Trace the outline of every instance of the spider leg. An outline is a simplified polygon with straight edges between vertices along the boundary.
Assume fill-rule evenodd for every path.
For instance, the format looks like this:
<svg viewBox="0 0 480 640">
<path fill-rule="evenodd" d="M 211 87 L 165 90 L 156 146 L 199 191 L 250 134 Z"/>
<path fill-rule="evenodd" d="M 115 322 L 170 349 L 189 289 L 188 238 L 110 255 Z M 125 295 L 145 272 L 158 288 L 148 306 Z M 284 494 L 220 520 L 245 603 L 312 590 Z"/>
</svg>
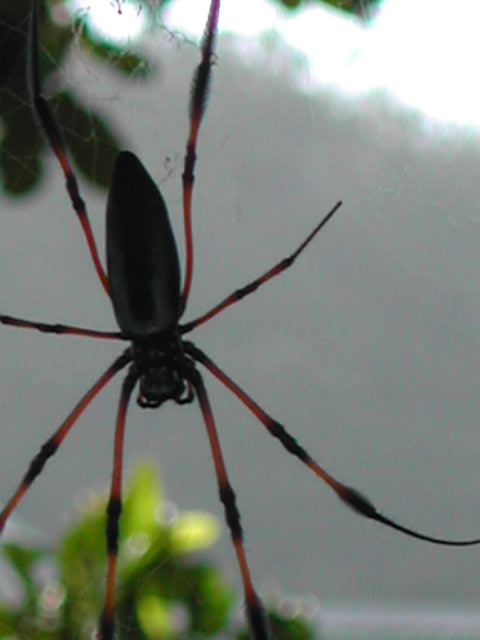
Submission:
<svg viewBox="0 0 480 640">
<path fill-rule="evenodd" d="M 45 464 L 50 457 L 54 455 L 80 416 L 90 403 L 114 376 L 118 372 L 131 361 L 130 349 L 128 349 L 120 356 L 113 363 L 87 392 L 78 403 L 73 410 L 56 431 L 43 445 L 37 455 L 33 458 L 25 475 L 17 489 L 3 510 L 0 514 L 0 535 L 9 517 L 21 500 L 35 479 L 41 472 Z"/>
<path fill-rule="evenodd" d="M 97 636 L 98 640 L 112 640 L 114 636 L 114 593 L 116 573 L 116 562 L 118 550 L 119 520 L 122 508 L 121 493 L 123 462 L 123 451 L 126 414 L 131 395 L 138 378 L 138 373 L 133 365 L 129 371 L 123 383 L 116 422 L 113 466 L 110 496 L 107 508 L 106 538 L 107 542 L 107 584 L 104 611 L 101 619 L 99 632 Z"/>
<path fill-rule="evenodd" d="M 268 640 L 269 636 L 263 608 L 261 601 L 254 589 L 246 557 L 243 541 L 243 533 L 238 509 L 236 505 L 236 497 L 229 480 L 225 466 L 212 412 L 205 387 L 200 373 L 194 369 L 189 375 L 190 381 L 196 392 L 200 405 L 206 427 L 212 453 L 219 490 L 220 499 L 224 506 L 226 521 L 229 527 L 241 574 L 244 590 L 248 618 L 253 638 L 257 640 Z"/>
<path fill-rule="evenodd" d="M 68 335 L 93 338 L 126 340 L 120 332 L 113 332 L 96 330 L 74 326 L 55 323 L 55 324 L 46 323 L 19 318 L 0 314 L 0 323 L 9 326 L 20 328 L 34 329 L 44 333 L 51 333 L 61 335 Z"/>
<path fill-rule="evenodd" d="M 31 86 L 34 108 L 44 132 L 58 160 L 66 180 L 66 188 L 70 198 L 72 206 L 82 227 L 96 272 L 105 292 L 109 295 L 108 279 L 101 264 L 88 216 L 85 203 L 80 194 L 77 179 L 69 160 L 66 146 L 54 115 L 42 93 L 39 56 L 38 11 L 38 0 L 34 0 L 33 5 L 29 42 L 30 52 Z"/>
<path fill-rule="evenodd" d="M 205 111 L 210 81 L 214 43 L 217 29 L 220 6 L 220 0 L 211 0 L 209 14 L 202 43 L 202 52 L 201 61 L 195 71 L 191 87 L 190 110 L 190 129 L 186 149 L 182 179 L 183 183 L 183 198 L 184 224 L 186 251 L 186 258 L 185 277 L 182 294 L 183 309 L 185 309 L 190 291 L 193 273 L 193 246 L 191 212 L 191 205 L 194 180 L 194 171 L 196 160 L 196 150 L 197 138 L 201 120 Z"/>
<path fill-rule="evenodd" d="M 340 200 L 309 234 L 293 253 L 284 258 L 258 278 L 231 293 L 227 297 L 204 314 L 185 324 L 180 327 L 181 334 L 184 334 L 203 324 L 246 296 L 251 294 L 268 281 L 273 278 L 279 275 L 293 264 L 297 258 L 314 238 L 317 234 L 333 216 L 342 204 Z"/>
<path fill-rule="evenodd" d="M 278 439 L 287 451 L 298 458 L 302 462 L 317 476 L 327 484 L 347 506 L 360 515 L 373 520 L 407 535 L 433 544 L 457 547 L 471 546 L 480 544 L 480 538 L 465 540 L 454 540 L 430 536 L 401 525 L 379 512 L 370 500 L 357 490 L 338 481 L 316 462 L 285 428 L 268 414 L 203 352 L 191 343 L 184 343 L 186 353 L 202 364 L 250 410 L 260 422 L 264 425 L 271 435 Z"/>
</svg>

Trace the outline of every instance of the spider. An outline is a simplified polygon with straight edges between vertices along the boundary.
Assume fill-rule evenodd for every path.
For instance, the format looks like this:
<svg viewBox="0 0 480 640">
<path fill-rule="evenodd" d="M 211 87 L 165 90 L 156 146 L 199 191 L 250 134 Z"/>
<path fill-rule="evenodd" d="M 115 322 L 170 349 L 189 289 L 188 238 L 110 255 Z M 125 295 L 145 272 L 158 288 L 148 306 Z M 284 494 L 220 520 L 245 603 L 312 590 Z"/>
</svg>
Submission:
<svg viewBox="0 0 480 640">
<path fill-rule="evenodd" d="M 111 300 L 120 331 L 102 331 L 61 324 L 48 324 L 5 315 L 0 315 L 0 322 L 6 325 L 58 334 L 65 334 L 98 339 L 123 340 L 131 343 L 89 389 L 31 462 L 20 484 L 0 514 L 0 531 L 50 457 L 54 455 L 84 410 L 118 372 L 128 367 L 121 391 L 115 429 L 113 467 L 106 523 L 107 569 L 105 600 L 97 637 L 101 640 L 111 640 L 114 636 L 114 596 L 121 498 L 123 446 L 127 410 L 132 393 L 138 384 L 137 404 L 143 409 L 154 409 L 171 400 L 180 405 L 198 400 L 209 441 L 220 497 L 239 566 L 252 638 L 262 640 L 270 637 L 261 600 L 255 591 L 245 552 L 241 522 L 234 492 L 227 473 L 207 392 L 198 365 L 202 366 L 232 393 L 285 448 L 331 488 L 342 501 L 358 514 L 409 535 L 436 544 L 458 546 L 479 544 L 480 540 L 450 540 L 428 536 L 401 525 L 379 512 L 370 501 L 355 489 L 340 482 L 319 465 L 285 428 L 265 411 L 207 355 L 184 336 L 238 302 L 289 268 L 341 206 L 340 200 L 291 253 L 257 278 L 233 292 L 199 317 L 184 323 L 180 323 L 187 305 L 193 277 L 192 196 L 198 132 L 206 108 L 220 8 L 220 0 L 212 0 L 201 45 L 201 60 L 194 73 L 191 90 L 189 118 L 190 125 L 184 161 L 183 182 L 183 207 L 186 254 L 185 274 L 182 286 L 176 245 L 165 204 L 159 190 L 138 158 L 130 151 L 121 151 L 115 163 L 108 196 L 106 219 L 106 245 L 107 271 L 102 267 L 86 210 L 59 126 L 42 92 L 39 64 L 38 0 L 34 0 L 29 36 L 31 84 L 34 110 L 64 174 L 71 203 L 83 230 L 97 276 L 106 294 Z"/>
</svg>

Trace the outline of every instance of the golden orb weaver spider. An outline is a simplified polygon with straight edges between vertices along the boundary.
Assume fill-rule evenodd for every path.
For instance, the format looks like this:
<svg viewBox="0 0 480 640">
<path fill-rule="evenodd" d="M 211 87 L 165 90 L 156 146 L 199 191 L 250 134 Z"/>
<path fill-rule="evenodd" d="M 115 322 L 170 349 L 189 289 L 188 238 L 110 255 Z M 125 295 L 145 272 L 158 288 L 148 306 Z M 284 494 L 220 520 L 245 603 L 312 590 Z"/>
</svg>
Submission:
<svg viewBox="0 0 480 640">
<path fill-rule="evenodd" d="M 239 512 L 223 459 L 212 410 L 198 365 L 202 366 L 223 384 L 287 450 L 327 484 L 339 498 L 357 513 L 411 536 L 438 544 L 454 546 L 466 546 L 480 543 L 480 539 L 455 541 L 428 536 L 401 525 L 378 512 L 368 499 L 354 489 L 341 483 L 321 467 L 297 441 L 199 348 L 183 336 L 211 319 L 290 267 L 340 207 L 339 201 L 291 254 L 251 282 L 230 294 L 209 310 L 191 321 L 179 323 L 187 306 L 193 275 L 192 196 L 198 132 L 206 107 L 221 0 L 212 0 L 201 49 L 201 59 L 192 82 L 189 132 L 184 164 L 183 193 L 186 254 L 185 274 L 182 285 L 176 246 L 165 203 L 158 189 L 137 157 L 129 151 L 120 152 L 115 165 L 107 203 L 107 271 L 102 267 L 87 214 L 58 124 L 42 94 L 39 64 L 38 0 L 34 0 L 30 35 L 32 92 L 35 111 L 65 176 L 71 203 L 82 227 L 97 275 L 104 290 L 111 299 L 120 332 L 99 331 L 59 324 L 48 324 L 2 315 L 0 321 L 6 325 L 52 333 L 128 341 L 130 345 L 95 382 L 32 461 L 22 481 L 0 515 L 0 531 L 46 463 L 62 443 L 83 411 L 117 373 L 128 366 L 128 372 L 123 383 L 116 423 L 113 469 L 107 517 L 107 583 L 104 609 L 98 633 L 99 640 L 110 640 L 114 635 L 114 597 L 119 520 L 121 511 L 121 490 L 124 430 L 129 399 L 138 382 L 139 393 L 137 402 L 141 408 L 157 408 L 169 399 L 181 405 L 198 400 L 209 440 L 220 496 L 239 565 L 252 637 L 259 640 L 269 637 L 261 601 L 254 588 L 245 552 Z"/>
</svg>

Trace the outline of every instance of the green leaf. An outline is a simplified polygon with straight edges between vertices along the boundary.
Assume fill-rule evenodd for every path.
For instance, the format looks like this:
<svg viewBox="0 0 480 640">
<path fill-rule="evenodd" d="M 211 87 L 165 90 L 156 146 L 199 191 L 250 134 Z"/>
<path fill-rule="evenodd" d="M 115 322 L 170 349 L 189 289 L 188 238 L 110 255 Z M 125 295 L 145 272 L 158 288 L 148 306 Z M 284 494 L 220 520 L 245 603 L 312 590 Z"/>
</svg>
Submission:
<svg viewBox="0 0 480 640">
<path fill-rule="evenodd" d="M 122 536 L 126 538 L 135 534 L 142 533 L 151 536 L 158 527 L 163 517 L 162 511 L 164 502 L 164 497 L 160 482 L 154 468 L 151 464 L 145 463 L 136 467 L 135 471 L 131 475 L 125 494 L 124 503 L 122 511 Z"/>
<path fill-rule="evenodd" d="M 42 169 L 40 154 L 43 144 L 38 129 L 29 113 L 22 119 L 17 115 L 16 119 L 4 122 L 6 133 L 0 144 L 0 175 L 5 191 L 11 195 L 18 195 L 28 192 L 38 184 Z"/>
<path fill-rule="evenodd" d="M 99 115 L 92 111 L 87 111 L 77 99 L 69 92 L 63 92 L 54 96 L 50 102 L 61 126 L 63 135 L 70 154 L 85 177 L 96 185 L 108 188 L 110 182 L 114 161 L 120 150 L 116 137 Z"/>
<path fill-rule="evenodd" d="M 295 9 L 301 5 L 302 1 L 303 0 L 281 0 L 281 2 L 286 8 L 291 9 Z"/>
<path fill-rule="evenodd" d="M 120 538 L 115 594 L 115 618 L 119 640 L 169 640 L 201 638 L 249 638 L 246 627 L 239 633 L 231 628 L 231 615 L 237 597 L 220 572 L 213 564 L 191 552 L 210 546 L 220 529 L 212 515 L 192 513 L 181 514 L 171 523 L 163 519 L 163 493 L 156 472 L 150 464 L 142 463 L 125 484 L 123 517 L 120 522 Z M 95 633 L 105 597 L 105 576 L 106 558 L 105 535 L 107 493 L 102 496 L 92 495 L 76 521 L 63 537 L 55 554 L 61 582 L 52 593 L 57 599 L 53 618 L 42 604 L 48 594 L 39 591 L 33 576 L 36 562 L 48 555 L 43 551 L 25 549 L 18 545 L 4 545 L 4 553 L 27 589 L 27 597 L 21 607 L 13 612 L 0 605 L 0 639 L 59 640 L 91 640 Z M 274 611 L 270 617 L 274 640 L 313 640 L 315 636 L 307 621 L 300 616 L 293 617 Z M 143 536 L 147 543 L 132 554 L 132 542 Z"/>
<path fill-rule="evenodd" d="M 140 55 L 124 49 L 109 42 L 98 41 L 93 36 L 84 38 L 83 42 L 87 50 L 96 58 L 103 62 L 107 62 L 109 66 L 115 70 L 124 74 L 130 79 L 141 80 L 150 78 L 153 69 L 150 61 Z"/>
<path fill-rule="evenodd" d="M 217 519 L 209 514 L 202 512 L 188 512 L 179 516 L 172 524 L 170 530 L 170 547 L 172 551 L 181 555 L 190 553 L 206 549 L 212 546 L 218 539 L 220 535 L 220 527 Z"/>
<path fill-rule="evenodd" d="M 27 589 L 30 590 L 34 587 L 33 579 L 31 575 L 31 571 L 34 564 L 47 554 L 45 552 L 37 549 L 26 549 L 17 544 L 12 543 L 8 543 L 3 546 L 3 552 L 11 567 L 17 574 Z"/>
<path fill-rule="evenodd" d="M 187 575 L 195 586 L 190 597 L 190 608 L 192 615 L 192 630 L 209 635 L 214 635 L 228 626 L 234 602 L 236 598 L 232 588 L 228 586 L 219 572 L 213 568 L 204 565 L 193 568 Z"/>
<path fill-rule="evenodd" d="M 178 637 L 178 632 L 182 630 L 176 622 L 178 614 L 178 609 L 161 598 L 153 594 L 149 594 L 141 597 L 137 603 L 136 610 L 140 628 L 149 640 L 167 640 Z"/>
<path fill-rule="evenodd" d="M 267 613 L 271 636 L 271 640 L 284 640 L 288 638 L 288 640 L 316 640 L 318 637 L 313 628 L 301 614 L 293 615 L 288 615 L 280 610 L 269 610 Z M 250 632 L 245 628 L 235 636 L 236 640 L 250 640 Z"/>
</svg>

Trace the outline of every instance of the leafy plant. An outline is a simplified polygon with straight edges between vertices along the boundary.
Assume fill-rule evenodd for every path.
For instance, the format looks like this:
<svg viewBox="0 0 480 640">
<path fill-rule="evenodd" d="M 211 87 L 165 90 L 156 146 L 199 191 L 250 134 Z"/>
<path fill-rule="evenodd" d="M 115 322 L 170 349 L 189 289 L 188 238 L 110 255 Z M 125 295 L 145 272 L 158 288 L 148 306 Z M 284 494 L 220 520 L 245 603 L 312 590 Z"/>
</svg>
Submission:
<svg viewBox="0 0 480 640">
<path fill-rule="evenodd" d="M 216 519 L 209 514 L 197 512 L 175 513 L 174 509 L 166 504 L 153 466 L 143 465 L 137 469 L 126 486 L 120 531 L 116 601 L 116 617 L 119 640 L 168 640 L 223 637 L 233 640 L 248 640 L 249 635 L 242 620 L 234 620 L 233 611 L 238 600 L 232 588 L 211 561 L 205 557 L 205 551 L 219 538 L 220 528 Z M 18 582 L 23 588 L 23 595 L 18 602 L 0 605 L 0 638 L 12 640 L 92 640 L 103 601 L 106 554 L 104 538 L 106 497 L 92 496 L 77 521 L 70 526 L 55 550 L 27 549 L 12 543 L 3 545 L 3 553 Z M 273 639 L 314 640 L 315 634 L 308 622 L 300 616 L 289 616 L 279 610 L 268 611 Z M 54 577 L 41 579 L 40 567 L 48 565 L 55 568 Z"/>
<path fill-rule="evenodd" d="M 47 8 L 60 6 L 64 1 L 45 0 L 40 6 L 41 68 L 43 86 L 49 88 L 48 95 L 49 101 L 61 124 L 62 132 L 75 164 L 82 177 L 102 188 L 108 187 L 114 160 L 122 144 L 119 135 L 112 130 L 108 117 L 83 104 L 80 92 L 55 90 L 55 80 L 69 52 L 72 42 L 97 61 L 122 74 L 128 82 L 150 78 L 151 66 L 148 60 L 139 53 L 102 39 L 90 29 L 87 14 L 76 14 L 73 30 L 70 22 L 54 21 Z M 0 180 L 5 191 L 13 196 L 26 194 L 38 185 L 42 172 L 47 143 L 36 123 L 32 108 L 28 74 L 28 49 L 27 40 L 32 0 L 0 0 Z M 295 9 L 317 2 L 325 2 L 341 10 L 357 14 L 368 5 L 378 4 L 379 0 L 275 0 L 287 9 Z M 133 4 L 153 21 L 157 20 L 165 5 L 175 0 L 112 0 L 112 11 L 119 10 L 127 3 Z"/>
<path fill-rule="evenodd" d="M 29 30 L 32 0 L 0 0 L 0 130 L 2 134 L 0 145 L 0 176 L 4 189 L 12 195 L 24 194 L 38 184 L 43 168 L 43 158 L 47 143 L 36 122 L 33 112 L 30 88 L 27 35 Z M 89 107 L 84 107 L 80 96 L 68 91 L 49 91 L 49 101 L 61 124 L 64 137 L 77 167 L 84 178 L 104 188 L 108 186 L 114 159 L 122 143 L 104 118 Z M 84 16 L 78 15 L 73 30 L 70 23 L 55 22 L 47 10 L 47 1 L 40 4 L 39 25 L 41 44 L 41 69 L 43 85 L 50 87 L 66 58 L 73 40 L 97 61 L 123 74 L 126 79 L 140 79 L 148 77 L 150 70 L 149 62 L 140 55 L 100 39 L 92 33 Z"/>
</svg>

